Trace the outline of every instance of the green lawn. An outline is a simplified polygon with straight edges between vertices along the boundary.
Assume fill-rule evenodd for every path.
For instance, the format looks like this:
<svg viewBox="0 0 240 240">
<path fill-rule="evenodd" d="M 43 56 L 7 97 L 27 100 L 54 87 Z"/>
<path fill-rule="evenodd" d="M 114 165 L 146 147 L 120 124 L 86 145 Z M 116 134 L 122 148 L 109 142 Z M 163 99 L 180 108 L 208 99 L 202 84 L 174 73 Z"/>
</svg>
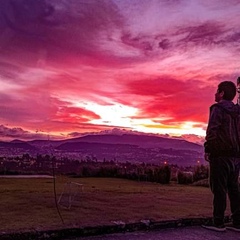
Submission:
<svg viewBox="0 0 240 240">
<path fill-rule="evenodd" d="M 212 215 L 212 196 L 208 188 L 173 184 L 167 185 L 118 179 L 104 178 L 68 178 L 59 176 L 56 180 L 57 199 L 60 196 L 66 183 L 72 181 L 79 183 L 84 184 L 84 188 L 83 192 L 79 191 L 70 209 L 59 206 L 60 211 L 65 224 L 63 224 L 59 216 L 55 205 L 52 179 L 0 179 L 0 232 L 30 230 L 37 229 L 35 230 L 51 229 L 84 226 L 92 226 L 106 224 L 111 224 L 115 221 L 134 222 L 144 219 L 161 220 L 166 220 L 193 217 L 208 217 Z M 63 197 L 62 204 L 68 204 L 67 198 Z"/>
</svg>

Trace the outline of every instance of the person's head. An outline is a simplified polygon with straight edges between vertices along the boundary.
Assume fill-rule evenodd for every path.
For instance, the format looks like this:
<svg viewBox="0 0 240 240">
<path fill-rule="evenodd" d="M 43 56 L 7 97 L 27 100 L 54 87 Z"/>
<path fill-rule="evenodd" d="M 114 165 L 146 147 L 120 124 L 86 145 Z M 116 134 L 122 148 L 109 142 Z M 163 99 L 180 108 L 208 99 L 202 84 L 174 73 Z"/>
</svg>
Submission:
<svg viewBox="0 0 240 240">
<path fill-rule="evenodd" d="M 217 93 L 216 91 L 215 97 L 215 101 L 218 102 L 221 100 L 227 100 L 232 101 L 236 95 L 236 86 L 233 82 L 229 81 L 222 81 L 218 86 Z"/>
</svg>

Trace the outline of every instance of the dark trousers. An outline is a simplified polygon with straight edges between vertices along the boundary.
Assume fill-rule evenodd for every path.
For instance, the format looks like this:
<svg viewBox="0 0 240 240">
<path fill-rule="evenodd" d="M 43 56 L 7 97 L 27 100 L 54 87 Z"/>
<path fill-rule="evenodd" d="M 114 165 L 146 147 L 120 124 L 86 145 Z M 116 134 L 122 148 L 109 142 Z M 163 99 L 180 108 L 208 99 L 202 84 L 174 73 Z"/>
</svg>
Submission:
<svg viewBox="0 0 240 240">
<path fill-rule="evenodd" d="M 226 209 L 227 201 L 227 194 L 230 201 L 230 206 L 232 215 L 233 223 L 239 225 L 240 225 L 240 191 L 238 179 L 239 175 L 240 167 L 240 158 L 228 157 L 218 157 L 216 158 L 212 158 L 210 162 L 210 184 L 211 190 L 213 194 L 213 216 L 215 224 L 223 224 L 224 218 L 224 213 Z"/>
</svg>

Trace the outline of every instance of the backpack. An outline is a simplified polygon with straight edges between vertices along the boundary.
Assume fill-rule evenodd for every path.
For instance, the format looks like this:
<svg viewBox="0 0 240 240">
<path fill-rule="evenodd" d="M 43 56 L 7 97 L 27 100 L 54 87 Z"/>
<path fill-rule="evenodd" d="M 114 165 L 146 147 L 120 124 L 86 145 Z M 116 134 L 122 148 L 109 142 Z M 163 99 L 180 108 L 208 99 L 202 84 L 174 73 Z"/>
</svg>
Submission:
<svg viewBox="0 0 240 240">
<path fill-rule="evenodd" d="M 217 104 L 212 105 L 215 106 L 221 109 L 226 113 L 231 116 L 232 121 L 233 120 L 235 131 L 234 131 L 236 135 L 235 134 L 234 138 L 236 141 L 236 147 L 237 145 L 236 153 L 239 153 L 236 155 L 240 155 L 240 106 L 237 104 L 235 104 L 235 107 L 236 111 L 231 111 L 222 106 L 223 105 Z"/>
</svg>

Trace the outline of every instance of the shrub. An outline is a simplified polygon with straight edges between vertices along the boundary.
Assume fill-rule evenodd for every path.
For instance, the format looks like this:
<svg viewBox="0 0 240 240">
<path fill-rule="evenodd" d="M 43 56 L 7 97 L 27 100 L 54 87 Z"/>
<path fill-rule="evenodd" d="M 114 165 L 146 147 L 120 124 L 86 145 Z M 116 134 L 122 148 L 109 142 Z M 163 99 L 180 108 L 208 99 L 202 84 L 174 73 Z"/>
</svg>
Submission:
<svg viewBox="0 0 240 240">
<path fill-rule="evenodd" d="M 147 167 L 145 171 L 147 178 L 149 182 L 154 182 L 155 181 L 154 172 L 154 168 L 150 167 Z"/>
<path fill-rule="evenodd" d="M 89 165 L 84 165 L 80 167 L 79 170 L 79 176 L 86 177 L 93 177 L 97 176 L 97 175 L 99 171 L 99 169 L 97 167 Z"/>
<path fill-rule="evenodd" d="M 177 174 L 177 180 L 178 184 L 192 184 L 193 182 L 193 174 L 192 172 L 188 172 L 178 171 Z"/>
<path fill-rule="evenodd" d="M 198 181 L 193 183 L 194 186 L 200 186 L 205 187 L 209 187 L 209 179 L 202 179 L 204 180 L 200 180 Z"/>
<path fill-rule="evenodd" d="M 207 166 L 202 165 L 200 166 L 195 167 L 193 175 L 193 181 L 195 182 L 203 179 L 207 179 L 209 175 L 209 170 Z"/>
<path fill-rule="evenodd" d="M 109 165 L 111 166 L 108 165 L 104 166 L 105 165 L 101 166 L 98 170 L 98 172 L 97 176 L 102 177 L 117 177 L 118 175 L 118 171 L 117 167 L 113 166 Z"/>
<path fill-rule="evenodd" d="M 165 166 L 156 168 L 154 172 L 155 177 L 155 181 L 158 183 L 167 184 L 170 182 L 171 174 L 171 168 L 167 165 Z"/>
</svg>

